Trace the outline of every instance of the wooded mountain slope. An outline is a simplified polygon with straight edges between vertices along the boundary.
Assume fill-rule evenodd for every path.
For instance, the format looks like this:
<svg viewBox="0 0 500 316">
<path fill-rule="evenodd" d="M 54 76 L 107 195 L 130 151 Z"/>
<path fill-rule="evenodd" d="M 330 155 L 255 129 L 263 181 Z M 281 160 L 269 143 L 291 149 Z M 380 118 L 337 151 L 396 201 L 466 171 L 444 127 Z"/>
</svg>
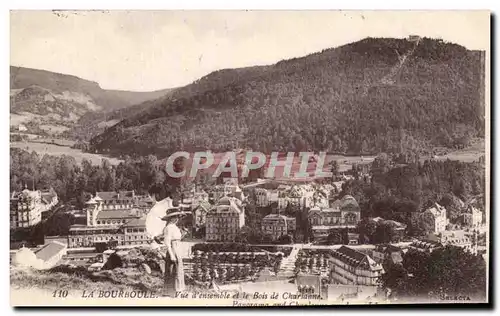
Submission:
<svg viewBox="0 0 500 316">
<path fill-rule="evenodd" d="M 10 66 L 10 109 L 13 114 L 11 125 L 26 124 L 31 128 L 39 125 L 47 131 L 65 131 L 80 126 L 76 123 L 82 117 L 88 114 L 92 117 L 94 122 L 100 123 L 104 117 L 101 113 L 110 111 L 124 109 L 135 104 L 141 104 L 147 100 L 156 99 L 168 93 L 170 89 L 150 92 L 138 92 L 111 90 L 104 90 L 97 83 L 69 75 L 42 70 Z M 42 130 L 31 130 L 30 132 L 35 133 Z M 76 133 L 66 132 L 67 136 Z M 94 123 L 93 128 L 97 127 Z"/>
<path fill-rule="evenodd" d="M 354 153 L 402 152 L 407 151 L 428 152 L 433 146 L 464 147 L 474 137 L 484 137 L 484 52 L 471 51 L 462 46 L 428 38 L 414 40 L 382 38 L 369 38 L 304 57 L 279 62 L 271 66 L 223 70 L 211 74 L 186 87 L 177 89 L 167 97 L 149 102 L 146 110 L 138 112 L 109 128 L 90 142 L 94 151 L 143 155 L 153 153 L 162 156 L 181 149 L 188 151 L 210 149 L 215 151 L 246 147 L 265 152 L 276 150 L 287 151 L 322 150 L 333 152 Z"/>
</svg>

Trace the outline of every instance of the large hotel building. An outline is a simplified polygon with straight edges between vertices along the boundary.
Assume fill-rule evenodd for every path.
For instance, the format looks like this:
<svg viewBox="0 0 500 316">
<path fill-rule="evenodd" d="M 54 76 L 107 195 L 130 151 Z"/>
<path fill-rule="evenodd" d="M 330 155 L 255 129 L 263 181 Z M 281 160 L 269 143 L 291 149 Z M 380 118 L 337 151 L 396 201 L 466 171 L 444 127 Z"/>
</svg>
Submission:
<svg viewBox="0 0 500 316">
<path fill-rule="evenodd" d="M 96 195 L 86 202 L 87 221 L 87 225 L 72 225 L 69 232 L 68 243 L 68 248 L 92 247 L 99 243 L 115 243 L 119 246 L 139 245 L 149 243 L 150 239 L 146 233 L 145 224 L 145 216 L 147 212 L 154 203 L 154 200 L 148 196 L 138 196 L 132 191 L 123 191 L 119 192 L 97 192 Z"/>
</svg>

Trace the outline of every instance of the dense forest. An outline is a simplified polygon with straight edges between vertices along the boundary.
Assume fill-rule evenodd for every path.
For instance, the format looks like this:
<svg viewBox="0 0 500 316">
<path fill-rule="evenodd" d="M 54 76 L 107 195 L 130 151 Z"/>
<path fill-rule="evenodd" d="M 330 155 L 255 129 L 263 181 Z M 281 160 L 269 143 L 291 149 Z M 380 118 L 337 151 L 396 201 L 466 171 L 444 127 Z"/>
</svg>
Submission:
<svg viewBox="0 0 500 316">
<path fill-rule="evenodd" d="M 134 190 L 140 194 L 150 193 L 160 199 L 177 193 L 180 185 L 172 179 L 167 177 L 162 164 L 159 163 L 154 155 L 132 160 L 128 158 L 123 162 L 116 166 L 111 165 L 107 160 L 103 159 L 101 165 L 93 165 L 89 160 L 84 160 L 79 165 L 73 157 L 65 155 L 59 156 L 45 155 L 41 156 L 34 152 L 30 152 L 15 148 L 10 148 L 11 165 L 10 172 L 10 191 L 21 190 L 26 186 L 30 188 L 43 189 L 53 188 L 63 203 L 72 202 L 78 207 L 83 207 L 86 200 L 97 191 Z"/>
<path fill-rule="evenodd" d="M 221 151 L 237 148 L 250 148 L 264 152 L 310 150 L 362 154 L 385 152 L 396 153 L 410 151 L 425 153 L 435 146 L 460 148 L 467 146 L 473 137 L 484 137 L 484 79 L 481 67 L 482 52 L 468 50 L 462 46 L 428 38 L 413 41 L 402 39 L 367 38 L 361 41 L 300 58 L 283 61 L 271 66 L 224 70 L 213 73 L 183 88 L 176 89 L 167 97 L 149 102 L 145 110 L 136 112 L 91 140 L 91 151 L 143 155 L 154 153 L 160 158 L 178 150 L 193 151 L 207 149 Z"/>
<path fill-rule="evenodd" d="M 447 216 L 452 224 L 458 222 L 459 216 L 465 209 L 465 203 L 470 202 L 484 211 L 485 173 L 484 165 L 478 162 L 470 163 L 449 160 L 441 161 L 428 160 L 423 163 L 395 164 L 387 155 L 382 154 L 374 160 L 371 170 L 372 178 L 370 182 L 361 179 L 349 181 L 344 184 L 340 196 L 349 194 L 355 197 L 361 207 L 362 217 L 381 217 L 385 219 L 398 221 L 409 225 L 411 234 L 419 235 L 418 227 L 412 227 L 411 213 L 421 211 L 437 201 L 447 209 Z"/>
</svg>

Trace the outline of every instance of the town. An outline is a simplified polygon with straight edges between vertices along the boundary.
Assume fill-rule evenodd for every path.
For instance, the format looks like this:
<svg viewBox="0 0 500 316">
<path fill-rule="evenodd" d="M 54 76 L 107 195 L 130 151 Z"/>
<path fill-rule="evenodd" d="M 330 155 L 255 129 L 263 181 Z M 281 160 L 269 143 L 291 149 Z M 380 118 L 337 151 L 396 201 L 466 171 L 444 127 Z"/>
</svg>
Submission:
<svg viewBox="0 0 500 316">
<path fill-rule="evenodd" d="M 160 213 L 170 209 L 179 209 L 189 214 L 179 224 L 188 232 L 183 240 L 186 250 L 184 257 L 187 283 L 202 289 L 234 289 L 235 285 L 245 284 L 250 290 L 260 284 L 279 284 L 280 291 L 331 299 L 348 298 L 363 299 L 386 298 L 394 294 L 401 282 L 411 283 L 412 269 L 423 269 L 412 265 L 420 253 L 428 255 L 427 260 L 440 260 L 430 255 L 459 249 L 461 256 L 472 256 L 486 262 L 486 230 L 485 213 L 477 197 L 464 202 L 456 197 L 459 213 L 454 212 L 451 223 L 449 211 L 437 201 L 429 201 L 422 210 L 397 212 L 389 217 L 370 216 L 353 194 L 352 185 L 357 184 L 374 187 L 383 155 L 368 163 L 339 172 L 334 162 L 332 177 L 313 180 L 295 179 L 255 179 L 247 182 L 237 178 L 217 178 L 215 182 L 192 181 L 176 195 L 157 200 L 154 194 L 139 194 L 135 191 L 97 191 L 87 198 L 82 209 L 77 209 L 72 205 L 62 205 L 53 189 L 39 190 L 25 186 L 24 190 L 12 192 L 10 217 L 11 235 L 11 264 L 15 266 L 29 266 L 35 269 L 48 270 L 62 266 L 83 268 L 92 272 L 125 265 L 112 258 L 125 258 L 138 249 L 148 249 L 154 242 L 155 236 L 149 235 L 146 228 L 146 219 L 149 212 Z M 62 214 L 72 219 L 67 222 L 66 235 L 49 235 L 50 227 L 42 228 L 43 241 L 34 244 L 32 231 L 37 227 L 63 223 L 53 219 Z M 154 264 L 135 261 L 132 265 L 147 266 L 144 271 L 150 271 Z"/>
</svg>

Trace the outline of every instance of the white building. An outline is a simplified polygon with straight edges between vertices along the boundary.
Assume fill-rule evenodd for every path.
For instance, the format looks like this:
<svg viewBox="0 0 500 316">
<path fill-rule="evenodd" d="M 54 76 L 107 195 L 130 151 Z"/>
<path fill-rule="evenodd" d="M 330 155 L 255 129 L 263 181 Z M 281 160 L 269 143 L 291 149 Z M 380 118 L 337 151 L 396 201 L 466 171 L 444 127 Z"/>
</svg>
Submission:
<svg viewBox="0 0 500 316">
<path fill-rule="evenodd" d="M 261 225 L 261 229 L 263 234 L 271 236 L 274 241 L 285 235 L 289 234 L 289 235 L 294 233 L 296 229 L 296 218 L 287 217 L 283 215 L 277 214 L 269 214 L 262 219 Z"/>
<path fill-rule="evenodd" d="M 463 221 L 466 226 L 470 228 L 476 228 L 482 225 L 483 219 L 483 213 L 477 208 L 471 205 L 469 205 L 466 210 L 466 212 L 462 214 L 463 218 Z"/>
<path fill-rule="evenodd" d="M 443 231 L 439 233 L 429 233 L 426 238 L 428 241 L 440 243 L 444 246 L 449 246 L 447 245 L 456 246 L 462 248 L 466 251 L 473 253 L 477 252 L 476 248 L 467 234 L 462 230 L 457 230 L 453 231 Z"/>
<path fill-rule="evenodd" d="M 442 206 L 435 202 L 434 205 L 423 212 L 417 215 L 417 220 L 421 221 L 424 227 L 427 232 L 437 233 L 445 231 L 448 223 L 447 214 L 446 209 Z"/>
<path fill-rule="evenodd" d="M 239 234 L 241 229 L 245 224 L 245 218 L 244 209 L 241 201 L 234 197 L 225 196 L 219 200 L 217 204 L 206 214 L 206 241 L 234 241 Z"/>
<path fill-rule="evenodd" d="M 342 284 L 377 286 L 379 278 L 384 272 L 382 265 L 377 263 L 369 256 L 351 248 L 343 246 L 337 250 L 333 250 L 333 254 L 330 260 L 330 275 L 331 283 Z"/>
</svg>

